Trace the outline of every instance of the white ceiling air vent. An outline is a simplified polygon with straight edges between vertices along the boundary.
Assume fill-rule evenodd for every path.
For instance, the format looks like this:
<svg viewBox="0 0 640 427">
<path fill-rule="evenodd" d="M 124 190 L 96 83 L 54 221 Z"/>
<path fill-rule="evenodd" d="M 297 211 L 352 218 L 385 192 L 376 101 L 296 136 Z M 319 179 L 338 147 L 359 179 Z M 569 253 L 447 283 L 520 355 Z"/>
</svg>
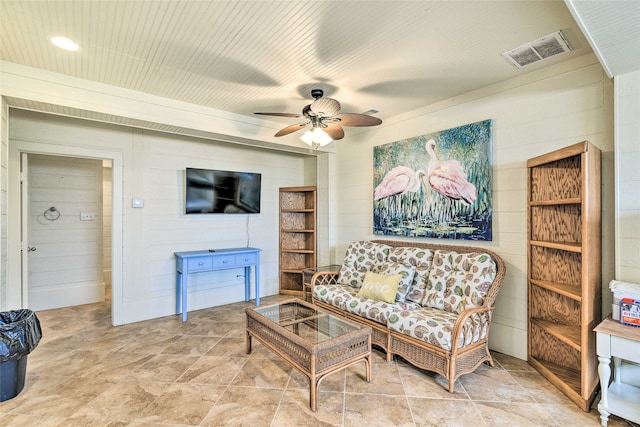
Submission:
<svg viewBox="0 0 640 427">
<path fill-rule="evenodd" d="M 503 58 L 504 57 L 517 68 L 521 68 L 526 66 L 562 53 L 572 51 L 571 47 L 561 32 L 559 31 L 523 45 L 510 51 L 502 53 Z"/>
</svg>

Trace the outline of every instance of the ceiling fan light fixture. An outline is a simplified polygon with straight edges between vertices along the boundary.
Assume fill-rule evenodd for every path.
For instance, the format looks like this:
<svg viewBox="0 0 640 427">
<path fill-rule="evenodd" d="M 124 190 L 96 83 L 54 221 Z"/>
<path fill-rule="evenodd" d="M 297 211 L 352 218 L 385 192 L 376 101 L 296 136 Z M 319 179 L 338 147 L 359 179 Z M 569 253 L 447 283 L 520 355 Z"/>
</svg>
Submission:
<svg viewBox="0 0 640 427">
<path fill-rule="evenodd" d="M 305 122 L 287 126 L 276 133 L 274 137 L 280 137 L 304 129 L 309 125 L 312 126 L 299 138 L 306 144 L 315 149 L 326 145 L 335 140 L 341 140 L 345 135 L 342 126 L 352 126 L 359 127 L 380 125 L 382 120 L 367 114 L 347 113 L 340 113 L 341 105 L 337 100 L 323 97 L 323 90 L 314 88 L 311 92 L 314 99 L 312 103 L 304 107 L 301 114 L 257 112 L 253 114 L 283 117 L 306 118 Z M 377 110 L 369 110 L 368 114 L 378 112 Z"/>
<path fill-rule="evenodd" d="M 313 134 L 311 130 L 307 130 L 300 138 L 303 142 L 310 146 L 313 146 Z"/>
<path fill-rule="evenodd" d="M 324 146 L 328 144 L 334 140 L 322 129 L 318 127 L 316 127 L 313 131 L 313 136 L 314 142 L 315 142 L 321 146 Z"/>
<path fill-rule="evenodd" d="M 311 130 L 308 130 L 299 138 L 304 142 L 311 147 L 315 149 L 327 145 L 334 140 L 323 130 L 319 127 L 315 127 Z"/>
</svg>

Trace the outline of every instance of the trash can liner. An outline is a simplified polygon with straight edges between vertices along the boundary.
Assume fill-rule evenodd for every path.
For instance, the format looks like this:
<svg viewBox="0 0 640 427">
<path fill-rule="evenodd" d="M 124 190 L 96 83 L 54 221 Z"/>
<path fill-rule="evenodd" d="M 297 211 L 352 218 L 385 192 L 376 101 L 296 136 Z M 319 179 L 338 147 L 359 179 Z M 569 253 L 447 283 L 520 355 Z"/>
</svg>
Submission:
<svg viewBox="0 0 640 427">
<path fill-rule="evenodd" d="M 40 323 L 34 312 L 28 309 L 21 309 L 12 311 L 0 312 L 0 363 L 15 361 L 32 352 L 40 341 L 42 334 Z"/>
</svg>

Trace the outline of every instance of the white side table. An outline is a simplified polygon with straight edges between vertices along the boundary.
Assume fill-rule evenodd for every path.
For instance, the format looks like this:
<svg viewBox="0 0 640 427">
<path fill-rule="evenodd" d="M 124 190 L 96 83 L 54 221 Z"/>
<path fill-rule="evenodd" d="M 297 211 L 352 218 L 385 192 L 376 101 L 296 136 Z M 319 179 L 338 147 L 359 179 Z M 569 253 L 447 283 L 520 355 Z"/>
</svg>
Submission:
<svg viewBox="0 0 640 427">
<path fill-rule="evenodd" d="M 598 405 L 602 426 L 606 427 L 609 415 L 613 414 L 636 423 L 640 423 L 640 385 L 637 380 L 638 375 L 628 376 L 636 381 L 627 381 L 621 361 L 626 360 L 640 364 L 640 328 L 623 325 L 609 317 L 595 328 L 597 339 L 597 352 L 599 363 L 598 370 L 601 388 L 601 399 Z M 609 385 L 611 373 L 610 363 L 612 358 L 614 363 L 614 381 Z M 639 368 L 636 366 L 626 366 L 630 368 Z"/>
</svg>

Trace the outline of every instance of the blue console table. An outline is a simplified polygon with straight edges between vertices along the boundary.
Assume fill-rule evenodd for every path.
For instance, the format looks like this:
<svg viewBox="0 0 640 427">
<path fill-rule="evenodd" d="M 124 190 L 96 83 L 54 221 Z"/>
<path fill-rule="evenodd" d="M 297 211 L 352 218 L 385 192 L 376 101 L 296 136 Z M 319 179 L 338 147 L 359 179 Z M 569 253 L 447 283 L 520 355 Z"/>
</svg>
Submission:
<svg viewBox="0 0 640 427">
<path fill-rule="evenodd" d="M 253 265 L 255 276 L 255 284 L 256 306 L 260 305 L 260 286 L 259 282 L 260 272 L 260 255 L 261 249 L 246 247 L 239 248 L 231 248 L 182 252 L 174 252 L 176 258 L 177 310 L 178 314 L 182 313 L 182 320 L 184 323 L 187 319 L 187 304 L 188 282 L 189 274 L 203 272 L 237 268 L 244 268 L 245 272 L 244 276 L 245 280 L 245 301 L 249 301 L 250 297 L 250 270 Z"/>
</svg>

